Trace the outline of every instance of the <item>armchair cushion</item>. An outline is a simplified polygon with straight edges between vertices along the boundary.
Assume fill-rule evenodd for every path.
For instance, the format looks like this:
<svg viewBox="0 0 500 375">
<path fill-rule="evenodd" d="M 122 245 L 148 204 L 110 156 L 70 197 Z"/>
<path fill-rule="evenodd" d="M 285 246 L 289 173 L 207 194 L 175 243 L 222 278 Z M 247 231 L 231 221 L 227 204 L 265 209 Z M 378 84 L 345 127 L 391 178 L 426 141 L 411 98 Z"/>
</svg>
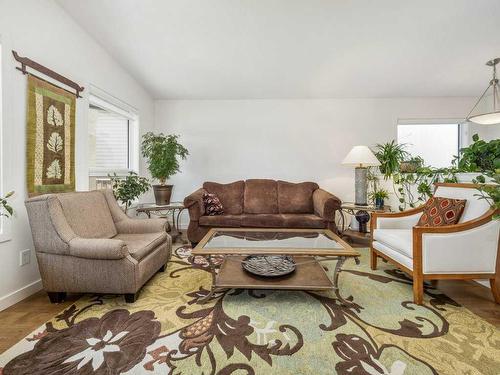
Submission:
<svg viewBox="0 0 500 375">
<path fill-rule="evenodd" d="M 395 251 L 410 258 L 413 258 L 413 234 L 411 229 L 375 229 L 373 235 L 373 239 L 381 243 Z"/>
<path fill-rule="evenodd" d="M 162 218 L 152 219 L 132 219 L 128 218 L 126 219 L 115 223 L 117 230 L 119 234 L 138 234 L 151 233 L 166 232 L 167 228 L 167 220 Z"/>
<path fill-rule="evenodd" d="M 104 259 L 111 260 L 121 259 L 127 256 L 128 252 L 126 244 L 118 239 L 106 239 L 84 238 L 77 237 L 72 239 L 69 243 L 69 251 L 71 256 L 90 259 Z"/>
<path fill-rule="evenodd" d="M 431 197 L 426 203 L 421 216 L 416 226 L 428 227 L 432 227 L 457 224 L 459 221 L 465 208 L 466 200 L 440 197 Z"/>
<path fill-rule="evenodd" d="M 131 256 L 138 261 L 139 261 L 148 255 L 160 245 L 166 241 L 169 235 L 165 232 L 157 232 L 155 233 L 145 233 L 141 234 L 127 233 L 121 233 L 117 235 L 112 239 L 119 240 L 126 245 Z"/>
<path fill-rule="evenodd" d="M 69 225 L 77 236 L 84 238 L 111 238 L 117 234 L 117 231 L 105 197 L 100 191 L 94 191 L 90 192 L 81 192 L 58 194 L 57 197 L 61 205 L 65 217 Z"/>
</svg>

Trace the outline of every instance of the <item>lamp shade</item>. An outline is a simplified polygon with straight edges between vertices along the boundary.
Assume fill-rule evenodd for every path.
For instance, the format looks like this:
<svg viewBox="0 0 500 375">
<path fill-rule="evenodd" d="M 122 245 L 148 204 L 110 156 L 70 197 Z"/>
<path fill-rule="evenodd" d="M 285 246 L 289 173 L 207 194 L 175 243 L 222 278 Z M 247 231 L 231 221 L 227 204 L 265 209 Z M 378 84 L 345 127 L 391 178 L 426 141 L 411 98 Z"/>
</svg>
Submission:
<svg viewBox="0 0 500 375">
<path fill-rule="evenodd" d="M 360 145 L 354 146 L 344 159 L 341 164 L 347 165 L 351 165 L 360 167 L 379 166 L 380 162 L 373 153 L 367 146 Z"/>
<path fill-rule="evenodd" d="M 498 112 L 494 112 L 485 114 L 480 114 L 473 116 L 469 116 L 468 120 L 474 123 L 484 125 L 489 125 L 500 124 L 500 111 L 496 111 Z"/>
</svg>

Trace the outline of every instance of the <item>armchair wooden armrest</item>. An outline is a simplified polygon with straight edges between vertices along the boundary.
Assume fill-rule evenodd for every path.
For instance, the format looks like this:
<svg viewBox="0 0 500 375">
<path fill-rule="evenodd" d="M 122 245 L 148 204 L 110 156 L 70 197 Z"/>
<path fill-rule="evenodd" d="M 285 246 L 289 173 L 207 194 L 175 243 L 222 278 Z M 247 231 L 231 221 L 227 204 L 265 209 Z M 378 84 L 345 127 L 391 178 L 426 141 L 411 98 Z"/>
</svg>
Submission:
<svg viewBox="0 0 500 375">
<path fill-rule="evenodd" d="M 373 235 L 373 230 L 377 228 L 377 219 L 381 218 L 390 220 L 394 219 L 397 222 L 402 223 L 401 218 L 408 218 L 419 214 L 424 210 L 424 205 L 408 210 L 400 212 L 372 212 L 370 226 Z M 411 225 L 408 229 L 412 227 Z"/>
</svg>

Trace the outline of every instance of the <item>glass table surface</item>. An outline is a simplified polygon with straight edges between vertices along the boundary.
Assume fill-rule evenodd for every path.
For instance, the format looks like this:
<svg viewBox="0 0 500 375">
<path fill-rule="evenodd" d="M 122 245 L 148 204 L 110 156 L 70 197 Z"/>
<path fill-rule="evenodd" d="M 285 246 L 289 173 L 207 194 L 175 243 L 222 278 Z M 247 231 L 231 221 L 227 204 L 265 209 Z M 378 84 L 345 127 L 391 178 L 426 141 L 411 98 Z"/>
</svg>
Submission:
<svg viewBox="0 0 500 375">
<path fill-rule="evenodd" d="M 215 232 L 203 246 L 202 249 L 232 249 L 243 248 L 247 249 L 252 248 L 259 249 L 263 248 L 284 249 L 303 249 L 307 248 L 316 249 L 342 249 L 345 247 L 326 233 L 321 231 L 307 232 L 299 231 L 226 231 L 223 230 Z"/>
</svg>

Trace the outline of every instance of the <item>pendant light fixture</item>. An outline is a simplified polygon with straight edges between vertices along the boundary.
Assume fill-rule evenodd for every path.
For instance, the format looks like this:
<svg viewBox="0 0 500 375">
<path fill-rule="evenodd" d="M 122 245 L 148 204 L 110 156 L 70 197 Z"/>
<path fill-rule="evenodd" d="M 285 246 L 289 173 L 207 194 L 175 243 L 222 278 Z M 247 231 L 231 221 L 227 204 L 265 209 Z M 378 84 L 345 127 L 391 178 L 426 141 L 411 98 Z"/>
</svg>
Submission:
<svg viewBox="0 0 500 375">
<path fill-rule="evenodd" d="M 500 58 L 496 58 L 487 62 L 486 65 L 493 67 L 493 77 L 488 86 L 467 116 L 467 121 L 483 125 L 500 124 L 500 108 L 498 86 L 499 81 L 496 76 L 496 65 L 500 62 Z M 491 104 L 486 103 L 491 96 L 493 103 Z M 473 113 L 474 111 L 481 103 L 478 113 Z M 492 94 L 488 94 L 491 90 Z"/>
</svg>

